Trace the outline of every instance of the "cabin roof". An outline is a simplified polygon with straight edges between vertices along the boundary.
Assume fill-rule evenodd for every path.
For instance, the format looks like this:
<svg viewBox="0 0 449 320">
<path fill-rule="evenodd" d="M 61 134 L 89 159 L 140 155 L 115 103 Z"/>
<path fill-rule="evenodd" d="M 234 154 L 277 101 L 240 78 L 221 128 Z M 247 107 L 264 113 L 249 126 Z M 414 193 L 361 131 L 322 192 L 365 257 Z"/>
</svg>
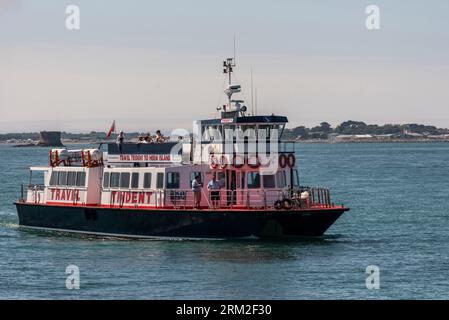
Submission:
<svg viewBox="0 0 449 320">
<path fill-rule="evenodd" d="M 283 116 L 267 115 L 261 115 L 259 116 L 248 116 L 232 118 L 217 119 L 213 119 L 201 120 L 202 125 L 203 124 L 218 124 L 225 123 L 244 124 L 248 123 L 249 124 L 258 123 L 262 124 L 273 123 L 287 123 L 288 121 L 287 117 Z M 226 122 L 225 122 L 221 120 L 226 120 Z"/>
</svg>

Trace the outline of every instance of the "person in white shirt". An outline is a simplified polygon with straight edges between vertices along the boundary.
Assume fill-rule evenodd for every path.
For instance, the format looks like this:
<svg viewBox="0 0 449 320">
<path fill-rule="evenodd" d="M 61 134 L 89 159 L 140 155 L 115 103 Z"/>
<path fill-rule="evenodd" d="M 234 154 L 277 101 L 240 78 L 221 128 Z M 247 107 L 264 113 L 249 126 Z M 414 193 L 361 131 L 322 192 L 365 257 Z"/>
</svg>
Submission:
<svg viewBox="0 0 449 320">
<path fill-rule="evenodd" d="M 212 206 L 215 208 L 219 207 L 220 199 L 220 191 L 221 185 L 220 181 L 217 180 L 216 173 L 214 173 L 212 179 L 213 180 L 210 180 L 207 186 L 207 188 L 210 193 L 210 198 L 212 202 Z"/>
<path fill-rule="evenodd" d="M 196 175 L 194 180 L 192 182 L 192 189 L 194 196 L 194 208 L 199 209 L 200 209 L 201 199 L 201 194 L 203 185 L 201 181 L 201 177 L 200 175 Z"/>
</svg>

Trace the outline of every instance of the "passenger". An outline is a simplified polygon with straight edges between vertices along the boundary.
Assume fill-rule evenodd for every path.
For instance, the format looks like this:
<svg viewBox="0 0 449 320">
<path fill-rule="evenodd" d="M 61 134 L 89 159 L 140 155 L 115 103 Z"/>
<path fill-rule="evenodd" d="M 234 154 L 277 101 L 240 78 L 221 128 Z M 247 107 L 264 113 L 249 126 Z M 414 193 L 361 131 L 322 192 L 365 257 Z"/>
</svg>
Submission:
<svg viewBox="0 0 449 320">
<path fill-rule="evenodd" d="M 218 208 L 220 204 L 220 192 L 221 184 L 217 179 L 216 173 L 213 173 L 213 175 L 212 180 L 208 182 L 207 188 L 210 193 L 210 197 L 212 204 L 213 208 Z"/>
<path fill-rule="evenodd" d="M 165 139 L 160 130 L 157 130 L 156 133 L 156 141 L 157 143 L 161 143 L 165 142 Z"/>
<path fill-rule="evenodd" d="M 150 133 L 146 133 L 148 134 L 144 137 L 145 142 L 147 143 L 151 143 L 152 141 Z"/>
<path fill-rule="evenodd" d="M 118 144 L 122 144 L 124 142 L 125 136 L 123 131 L 120 131 L 119 135 L 117 137 L 117 142 Z"/>
<path fill-rule="evenodd" d="M 143 135 L 139 135 L 138 139 L 138 143 L 146 143 L 145 140 L 144 136 Z"/>
<path fill-rule="evenodd" d="M 203 185 L 201 181 L 201 176 L 197 174 L 192 182 L 192 189 L 194 197 L 194 208 L 199 209 L 200 209 L 201 199 L 201 194 Z"/>
</svg>

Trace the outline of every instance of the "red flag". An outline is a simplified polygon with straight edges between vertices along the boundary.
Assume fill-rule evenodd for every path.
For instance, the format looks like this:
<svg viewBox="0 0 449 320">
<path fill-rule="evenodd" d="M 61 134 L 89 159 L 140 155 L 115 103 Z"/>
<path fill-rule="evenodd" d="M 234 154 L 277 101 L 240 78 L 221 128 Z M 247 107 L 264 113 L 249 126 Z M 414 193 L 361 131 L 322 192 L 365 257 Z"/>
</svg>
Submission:
<svg viewBox="0 0 449 320">
<path fill-rule="evenodd" d="M 116 129 L 115 126 L 115 120 L 114 120 L 109 130 L 105 139 L 108 139 L 113 131 L 114 133 Z"/>
</svg>

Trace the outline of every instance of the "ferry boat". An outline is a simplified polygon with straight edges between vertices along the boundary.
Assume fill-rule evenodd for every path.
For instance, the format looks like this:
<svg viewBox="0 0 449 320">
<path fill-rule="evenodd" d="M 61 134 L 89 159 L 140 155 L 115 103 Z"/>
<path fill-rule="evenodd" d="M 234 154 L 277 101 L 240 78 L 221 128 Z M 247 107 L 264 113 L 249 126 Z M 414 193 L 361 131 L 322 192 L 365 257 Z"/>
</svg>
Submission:
<svg viewBox="0 0 449 320">
<path fill-rule="evenodd" d="M 233 95 L 241 92 L 241 86 L 232 82 L 231 75 L 235 66 L 234 58 L 223 61 L 223 71 L 229 79 L 225 92 L 228 102 L 217 110 L 217 118 L 194 121 L 193 131 L 164 142 L 105 142 L 106 150 L 99 148 L 72 150 L 60 148 L 49 150 L 49 166 L 30 168 L 30 182 L 26 189 L 22 185 L 22 196 L 16 203 L 20 227 L 25 228 L 128 238 L 209 239 L 313 237 L 320 236 L 349 208 L 332 203 L 328 188 L 301 186 L 298 173 L 295 142 L 282 140 L 282 133 L 288 121 L 286 116 L 250 114 L 243 100 L 233 99 Z M 41 176 L 42 181 L 34 182 L 36 174 Z"/>
</svg>

